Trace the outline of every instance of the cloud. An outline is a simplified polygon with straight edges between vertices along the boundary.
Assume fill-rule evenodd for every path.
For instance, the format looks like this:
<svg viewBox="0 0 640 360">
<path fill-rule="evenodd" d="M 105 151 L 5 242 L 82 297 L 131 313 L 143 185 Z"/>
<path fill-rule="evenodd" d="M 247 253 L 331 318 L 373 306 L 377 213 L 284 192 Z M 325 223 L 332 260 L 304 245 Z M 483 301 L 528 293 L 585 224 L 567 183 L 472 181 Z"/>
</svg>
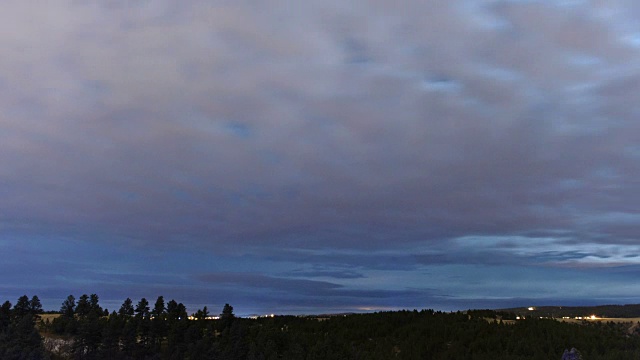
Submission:
<svg viewBox="0 0 640 360">
<path fill-rule="evenodd" d="M 243 287 L 269 289 L 273 291 L 292 290 L 297 292 L 306 293 L 316 291 L 323 292 L 330 291 L 340 287 L 340 285 L 322 281 L 302 280 L 294 279 L 278 278 L 262 275 L 250 273 L 213 273 L 198 276 L 198 280 L 219 285 L 230 285 Z"/>
<path fill-rule="evenodd" d="M 36 239 L 40 243 L 63 244 L 71 238 L 78 244 L 68 265 L 40 266 L 63 277 L 86 266 L 78 259 L 99 248 L 144 249 L 188 259 L 194 249 L 229 260 L 217 270 L 176 266 L 192 284 L 194 273 L 232 274 L 248 288 L 265 286 L 274 291 L 320 287 L 329 296 L 386 298 L 388 289 L 357 290 L 357 281 L 366 282 L 378 271 L 402 272 L 418 283 L 424 270 L 462 264 L 492 267 L 595 268 L 635 266 L 636 254 L 637 155 L 638 51 L 636 44 L 638 6 L 631 0 L 612 4 L 493 1 L 482 3 L 408 0 L 397 3 L 314 1 L 299 4 L 201 1 L 107 2 L 70 1 L 40 6 L 14 0 L 7 2 L 0 17 L 0 74 L 0 227 L 7 251 L 23 260 L 26 253 L 11 244 Z M 155 268 L 160 260 L 135 256 L 108 263 L 140 275 L 131 281 L 150 282 L 132 262 L 142 259 Z M 251 270 L 240 260 L 245 255 L 255 262 Z"/>
<path fill-rule="evenodd" d="M 343 270 L 334 271 L 328 270 L 312 270 L 308 271 L 302 270 L 294 270 L 285 274 L 294 277 L 304 277 L 311 278 L 324 277 L 340 279 L 354 279 L 363 278 L 364 275 L 355 271 Z"/>
</svg>

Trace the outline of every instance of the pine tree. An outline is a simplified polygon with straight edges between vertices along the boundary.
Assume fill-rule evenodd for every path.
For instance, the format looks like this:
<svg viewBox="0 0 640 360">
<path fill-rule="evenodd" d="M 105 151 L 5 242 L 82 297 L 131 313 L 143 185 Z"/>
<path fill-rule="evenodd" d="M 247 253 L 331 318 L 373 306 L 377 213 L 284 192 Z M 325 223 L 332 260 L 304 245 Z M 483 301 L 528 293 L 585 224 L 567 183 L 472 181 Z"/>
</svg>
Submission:
<svg viewBox="0 0 640 360">
<path fill-rule="evenodd" d="M 151 316 L 155 318 L 163 318 L 166 313 L 165 305 L 163 296 L 159 296 L 156 301 L 154 307 L 154 308 L 151 312 Z"/>
<path fill-rule="evenodd" d="M 5 301 L 0 308 L 0 334 L 7 330 L 11 321 L 11 308 L 12 304 L 8 301 Z"/>
<path fill-rule="evenodd" d="M 233 313 L 233 308 L 230 304 L 225 304 L 223 308 L 222 312 L 220 315 L 220 320 L 222 327 L 222 329 L 225 329 L 230 328 L 235 316 Z"/>
<path fill-rule="evenodd" d="M 62 305 L 60 309 L 60 313 L 64 316 L 69 318 L 73 318 L 75 311 L 76 305 L 75 301 L 75 297 L 73 295 L 69 295 L 66 300 L 62 303 Z"/>
<path fill-rule="evenodd" d="M 22 295 L 18 300 L 13 309 L 13 317 L 17 319 L 20 319 L 26 315 L 31 313 L 31 306 L 30 301 L 27 295 Z"/>
<path fill-rule="evenodd" d="M 31 300 L 29 304 L 30 312 L 35 315 L 40 314 L 42 311 L 42 305 L 40 299 L 37 297 L 39 296 L 34 295 Z"/>
<path fill-rule="evenodd" d="M 127 298 L 123 303 L 120 308 L 118 312 L 119 315 L 124 316 L 133 316 L 134 314 L 134 309 L 131 298 Z"/>
<path fill-rule="evenodd" d="M 136 307 L 135 312 L 135 317 L 137 324 L 137 336 L 139 340 L 136 346 L 136 357 L 144 357 L 149 354 L 151 341 L 150 334 L 150 312 L 149 303 L 145 298 L 141 298 Z"/>
<path fill-rule="evenodd" d="M 75 313 L 81 318 L 86 317 L 91 311 L 91 305 L 89 300 L 89 296 L 86 294 L 82 294 L 84 295 L 81 295 L 76 306 Z"/>
<path fill-rule="evenodd" d="M 99 304 L 99 298 L 97 294 L 91 294 L 89 300 L 89 311 L 95 314 L 99 317 L 103 316 L 104 312 L 102 308 Z"/>
<path fill-rule="evenodd" d="M 155 352 L 159 352 L 162 341 L 166 335 L 166 312 L 165 307 L 164 300 L 163 296 L 159 296 L 155 303 L 154 308 L 151 312 L 152 317 L 150 331 L 150 339 L 151 345 Z"/>
<path fill-rule="evenodd" d="M 143 297 L 138 303 L 135 309 L 135 314 L 136 318 L 141 319 L 149 318 L 150 314 L 149 302 Z"/>
<path fill-rule="evenodd" d="M 79 358 L 90 359 L 94 358 L 102 339 L 102 325 L 99 321 L 98 313 L 90 312 L 85 317 L 81 318 L 78 328 L 78 333 L 74 342 L 74 352 Z"/>
<path fill-rule="evenodd" d="M 36 319 L 35 313 L 31 311 L 31 302 L 27 296 L 24 295 L 19 298 L 12 311 L 9 311 L 11 304 L 7 301 L 0 308 L 0 321 L 4 329 L 0 328 L 0 359 L 47 359 L 48 357 L 44 349 L 41 337 L 35 327 Z M 34 296 L 36 308 L 42 309 L 39 304 L 39 299 Z M 7 314 L 10 321 L 7 323 Z"/>
</svg>

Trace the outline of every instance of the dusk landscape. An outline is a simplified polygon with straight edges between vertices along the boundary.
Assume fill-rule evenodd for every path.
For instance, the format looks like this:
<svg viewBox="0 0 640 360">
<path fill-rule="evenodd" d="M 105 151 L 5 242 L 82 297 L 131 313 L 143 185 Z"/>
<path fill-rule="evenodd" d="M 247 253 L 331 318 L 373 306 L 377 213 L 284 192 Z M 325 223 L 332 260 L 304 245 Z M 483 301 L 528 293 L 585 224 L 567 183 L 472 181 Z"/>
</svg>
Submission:
<svg viewBox="0 0 640 360">
<path fill-rule="evenodd" d="M 43 2 L 5 0 L 0 15 L 0 300 L 15 303 L 22 295 L 38 296 L 43 310 L 58 311 L 68 295 L 99 294 L 101 308 L 117 312 L 125 300 L 177 299 L 190 315 L 206 306 L 215 314 L 231 303 L 236 316 L 364 313 L 429 309 L 444 313 L 476 309 L 510 309 L 533 306 L 587 306 L 640 304 L 640 2 L 632 0 L 450 0 L 350 1 L 60 0 Z"/>
</svg>

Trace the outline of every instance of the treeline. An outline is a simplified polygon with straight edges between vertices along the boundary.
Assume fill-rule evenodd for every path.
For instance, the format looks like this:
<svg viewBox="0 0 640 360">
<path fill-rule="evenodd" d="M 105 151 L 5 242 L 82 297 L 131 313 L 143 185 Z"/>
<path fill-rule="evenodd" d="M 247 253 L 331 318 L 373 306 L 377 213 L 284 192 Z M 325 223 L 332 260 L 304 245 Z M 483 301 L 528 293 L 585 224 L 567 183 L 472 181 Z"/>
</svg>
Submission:
<svg viewBox="0 0 640 360">
<path fill-rule="evenodd" d="M 42 338 L 36 328 L 36 321 L 39 315 L 42 311 L 42 306 L 38 297 L 34 296 L 30 299 L 26 295 L 19 298 L 14 307 L 9 301 L 5 301 L 0 308 L 0 359 L 32 359 L 36 360 L 41 359 L 48 359 L 49 357 L 43 345 Z"/>
<path fill-rule="evenodd" d="M 388 312 L 321 317 L 278 316 L 271 318 L 245 319 L 235 317 L 231 305 L 225 305 L 218 320 L 211 320 L 207 307 L 197 311 L 189 320 L 185 306 L 173 300 L 166 302 L 161 295 L 152 306 L 144 297 L 135 303 L 130 299 L 125 300 L 119 310 L 108 313 L 99 304 L 98 295 L 82 296 L 77 300 L 71 295 L 63 302 L 59 316 L 50 322 L 38 320 L 41 307 L 37 298 L 21 297 L 14 307 L 6 301 L 0 313 L 0 359 L 191 359 L 294 359 L 372 359 L 499 360 L 538 359 L 543 360 L 568 358 L 565 349 L 578 348 L 584 360 L 640 359 L 640 337 L 626 334 L 624 326 L 612 323 L 570 324 L 547 319 L 528 319 L 509 324 L 502 323 L 500 319 L 509 315 L 485 310 L 451 313 L 429 310 Z M 65 340 L 68 347 L 65 351 L 47 352 L 43 346 L 42 334 L 48 339 Z"/>
<path fill-rule="evenodd" d="M 201 359 L 234 358 L 230 348 L 219 340 L 227 337 L 235 318 L 232 307 L 227 303 L 223 309 L 219 321 L 212 322 L 207 307 L 197 311 L 189 320 L 185 305 L 172 300 L 165 303 L 164 296 L 159 296 L 152 307 L 146 298 L 140 299 L 135 306 L 131 299 L 127 298 L 118 310 L 110 313 L 100 307 L 98 295 L 81 295 L 76 304 L 74 295 L 69 296 L 63 303 L 60 310 L 61 315 L 49 323 L 41 324 L 44 330 L 53 334 L 72 338 L 73 342 L 67 352 L 75 359 Z"/>
</svg>

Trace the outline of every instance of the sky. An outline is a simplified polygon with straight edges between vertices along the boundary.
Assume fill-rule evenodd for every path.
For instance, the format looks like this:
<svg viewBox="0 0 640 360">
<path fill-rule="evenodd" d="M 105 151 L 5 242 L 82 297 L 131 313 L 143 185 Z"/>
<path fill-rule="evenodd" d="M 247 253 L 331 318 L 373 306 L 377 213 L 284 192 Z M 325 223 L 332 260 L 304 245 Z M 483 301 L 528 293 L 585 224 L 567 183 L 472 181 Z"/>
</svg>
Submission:
<svg viewBox="0 0 640 360">
<path fill-rule="evenodd" d="M 125 298 L 175 299 L 194 311 L 206 305 L 214 314 L 229 302 L 238 314 L 304 314 L 430 308 L 444 310 L 539 305 L 567 305 L 640 303 L 640 22 L 640 2 L 633 0 L 483 0 L 310 1 L 192 0 L 4 0 L 0 22 L 0 299 L 14 302 L 20 295 L 38 295 L 46 309 L 57 310 L 66 296 L 97 293 L 103 306 L 116 311 Z"/>
</svg>

